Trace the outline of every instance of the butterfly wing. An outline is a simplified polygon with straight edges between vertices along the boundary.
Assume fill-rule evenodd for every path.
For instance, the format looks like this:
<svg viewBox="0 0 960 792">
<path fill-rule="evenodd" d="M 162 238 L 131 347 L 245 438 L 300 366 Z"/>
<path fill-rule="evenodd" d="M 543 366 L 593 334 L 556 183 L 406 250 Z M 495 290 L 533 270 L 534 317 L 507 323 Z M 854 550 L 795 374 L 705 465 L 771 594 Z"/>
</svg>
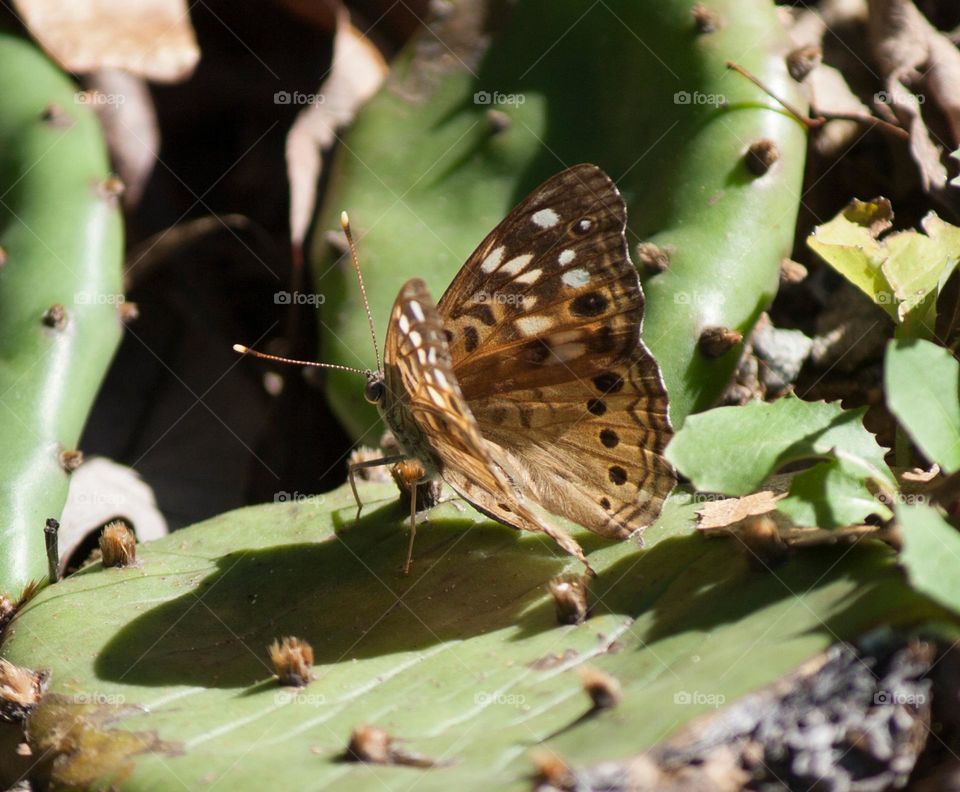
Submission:
<svg viewBox="0 0 960 792">
<path fill-rule="evenodd" d="M 384 417 L 405 452 L 420 459 L 431 471 L 436 472 L 464 497 L 489 516 L 515 528 L 547 533 L 568 552 L 586 564 L 582 549 L 567 534 L 529 509 L 509 467 L 494 458 L 490 446 L 483 437 L 456 378 L 443 324 L 438 310 L 423 281 L 413 278 L 403 286 L 393 308 L 385 342 L 384 363 L 384 382 L 386 394 L 382 407 Z"/>
<path fill-rule="evenodd" d="M 662 454 L 671 434 L 666 393 L 657 364 L 640 339 L 644 300 L 637 273 L 629 259 L 625 238 L 626 208 L 613 182 L 596 165 L 578 165 L 550 179 L 519 204 L 474 252 L 440 301 L 439 311 L 452 337 L 449 344 L 454 370 L 481 434 L 516 470 L 520 485 L 541 505 L 603 535 L 620 539 L 654 521 L 675 482 L 675 474 Z"/>
</svg>

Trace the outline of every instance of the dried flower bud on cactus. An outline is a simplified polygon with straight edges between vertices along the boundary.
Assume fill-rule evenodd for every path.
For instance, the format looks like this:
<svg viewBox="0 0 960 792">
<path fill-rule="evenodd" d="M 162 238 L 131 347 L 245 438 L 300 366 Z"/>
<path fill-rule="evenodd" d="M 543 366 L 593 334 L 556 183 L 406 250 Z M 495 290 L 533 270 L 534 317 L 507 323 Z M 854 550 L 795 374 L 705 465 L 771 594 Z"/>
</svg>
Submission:
<svg viewBox="0 0 960 792">
<path fill-rule="evenodd" d="M 313 678 L 312 669 L 314 658 L 312 647 L 304 640 L 294 637 L 286 637 L 279 641 L 274 641 L 269 648 L 270 659 L 277 677 L 281 685 L 285 686 L 300 687 L 306 686 Z"/>
</svg>

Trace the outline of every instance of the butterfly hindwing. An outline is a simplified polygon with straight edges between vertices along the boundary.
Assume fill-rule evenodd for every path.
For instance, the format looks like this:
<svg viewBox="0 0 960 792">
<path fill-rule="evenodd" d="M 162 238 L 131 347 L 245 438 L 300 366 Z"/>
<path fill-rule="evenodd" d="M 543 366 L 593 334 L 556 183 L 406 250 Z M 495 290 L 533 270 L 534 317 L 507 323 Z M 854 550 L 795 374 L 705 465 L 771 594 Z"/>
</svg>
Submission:
<svg viewBox="0 0 960 792">
<path fill-rule="evenodd" d="M 596 166 L 582 164 L 555 176 L 531 194 L 483 241 L 443 296 L 439 306 L 446 328 L 454 335 L 450 347 L 453 369 L 483 437 L 496 446 L 492 456 L 509 459 L 532 500 L 604 536 L 622 538 L 654 521 L 676 478 L 662 454 L 671 434 L 667 411 L 667 397 L 657 364 L 639 338 L 644 302 L 639 280 L 628 255 L 625 238 L 626 208 L 613 182 Z"/>
</svg>

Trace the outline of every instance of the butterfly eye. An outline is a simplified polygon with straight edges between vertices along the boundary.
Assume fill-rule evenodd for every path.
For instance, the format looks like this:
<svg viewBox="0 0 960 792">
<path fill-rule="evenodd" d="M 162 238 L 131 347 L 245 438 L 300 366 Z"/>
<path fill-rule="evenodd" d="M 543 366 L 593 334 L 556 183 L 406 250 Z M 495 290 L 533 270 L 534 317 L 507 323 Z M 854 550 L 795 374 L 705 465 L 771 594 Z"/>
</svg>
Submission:
<svg viewBox="0 0 960 792">
<path fill-rule="evenodd" d="M 367 401 L 372 404 L 377 404 L 382 400 L 385 393 L 385 387 L 383 381 L 378 379 L 370 379 L 366 384 L 364 390 L 364 396 Z"/>
</svg>

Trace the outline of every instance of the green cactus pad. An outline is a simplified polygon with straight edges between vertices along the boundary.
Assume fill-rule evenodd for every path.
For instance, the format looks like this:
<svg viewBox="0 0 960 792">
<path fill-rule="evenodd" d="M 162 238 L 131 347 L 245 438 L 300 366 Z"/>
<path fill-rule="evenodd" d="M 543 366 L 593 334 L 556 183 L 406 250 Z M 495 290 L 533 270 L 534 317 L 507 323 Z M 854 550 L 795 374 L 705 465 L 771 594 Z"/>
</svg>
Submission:
<svg viewBox="0 0 960 792">
<path fill-rule="evenodd" d="M 222 785 L 235 789 L 300 788 L 465 790 L 529 788 L 530 750 L 543 743 L 578 765 L 626 756 L 650 746 L 693 717 L 775 679 L 834 641 L 853 638 L 880 620 L 913 622 L 937 611 L 906 586 L 888 547 L 870 543 L 807 552 L 769 573 L 754 572 L 732 542 L 704 540 L 691 526 L 695 505 L 685 493 L 673 496 L 642 552 L 632 542 L 608 543 L 578 531 L 599 575 L 590 585 L 591 617 L 580 626 L 559 626 L 546 584 L 557 573 L 580 570 L 549 541 L 492 524 L 457 502 L 440 505 L 418 532 L 414 570 L 408 578 L 398 573 L 406 550 L 405 510 L 392 485 L 363 485 L 367 513 L 357 527 L 349 487 L 300 503 L 274 504 L 238 510 L 138 548 L 139 567 L 104 570 L 98 563 L 40 593 L 11 624 L 2 651 L 7 660 L 52 671 L 50 692 L 27 725 L 35 755 L 50 745 L 81 746 L 39 766 L 56 783 L 66 787 L 144 789 Z M 382 726 L 405 750 L 442 763 L 429 769 L 347 763 L 342 758 L 352 729 L 364 723 Z M 302 689 L 278 688 L 267 659 L 267 644 L 288 634 L 305 639 L 314 647 L 314 681 Z M 625 693 L 618 708 L 581 719 L 590 706 L 575 670 L 587 662 L 617 677 Z M 0 768 L 17 768 L 16 739 L 0 729 Z M 58 740 L 58 729 L 77 723 L 70 741 Z"/>
<path fill-rule="evenodd" d="M 339 147 L 316 226 L 315 285 L 326 297 L 321 334 L 324 361 L 372 367 L 373 353 L 359 292 L 349 269 L 335 264 L 340 252 L 326 232 L 339 230 L 340 210 L 350 211 L 379 337 L 401 284 L 410 277 L 424 277 L 437 300 L 471 251 L 517 202 L 540 182 L 568 166 L 585 161 L 597 163 L 617 182 L 628 204 L 628 240 L 634 260 L 638 243 L 655 243 L 669 260 L 668 270 L 646 279 L 647 309 L 644 338 L 660 362 L 671 399 L 671 414 L 677 427 L 689 413 L 710 406 L 722 392 L 738 359 L 736 348 L 716 359 L 705 358 L 696 345 L 704 328 L 720 326 L 746 332 L 776 292 L 779 261 L 790 253 L 800 196 L 806 141 L 804 127 L 759 89 L 724 65 L 727 58 L 739 62 L 800 109 L 806 106 L 783 63 L 789 47 L 771 1 L 712 0 L 712 27 L 696 21 L 691 0 L 650 3 L 616 0 L 587 7 L 572 0 L 524 0 L 506 12 L 501 4 L 458 3 L 399 57 L 382 91 L 364 108 Z M 355 436 L 371 442 L 379 436 L 375 414 L 360 398 L 357 377 L 333 373 L 327 390 L 335 410 Z M 748 167 L 746 152 L 758 141 L 772 141 L 779 157 L 763 176 Z"/>
<path fill-rule="evenodd" d="M 122 298 L 121 271 L 123 249 L 121 217 L 111 190 L 106 151 L 98 122 L 73 83 L 31 43 L 8 33 L 0 33 L 0 95 L 4 96 L 0 122 L 0 419 L 3 425 L 3 451 L 0 462 L 0 590 L 16 597 L 28 581 L 45 576 L 44 527 L 47 518 L 59 518 L 67 496 L 68 478 L 59 458 L 62 451 L 74 451 L 89 410 L 122 334 L 117 305 Z"/>
</svg>

